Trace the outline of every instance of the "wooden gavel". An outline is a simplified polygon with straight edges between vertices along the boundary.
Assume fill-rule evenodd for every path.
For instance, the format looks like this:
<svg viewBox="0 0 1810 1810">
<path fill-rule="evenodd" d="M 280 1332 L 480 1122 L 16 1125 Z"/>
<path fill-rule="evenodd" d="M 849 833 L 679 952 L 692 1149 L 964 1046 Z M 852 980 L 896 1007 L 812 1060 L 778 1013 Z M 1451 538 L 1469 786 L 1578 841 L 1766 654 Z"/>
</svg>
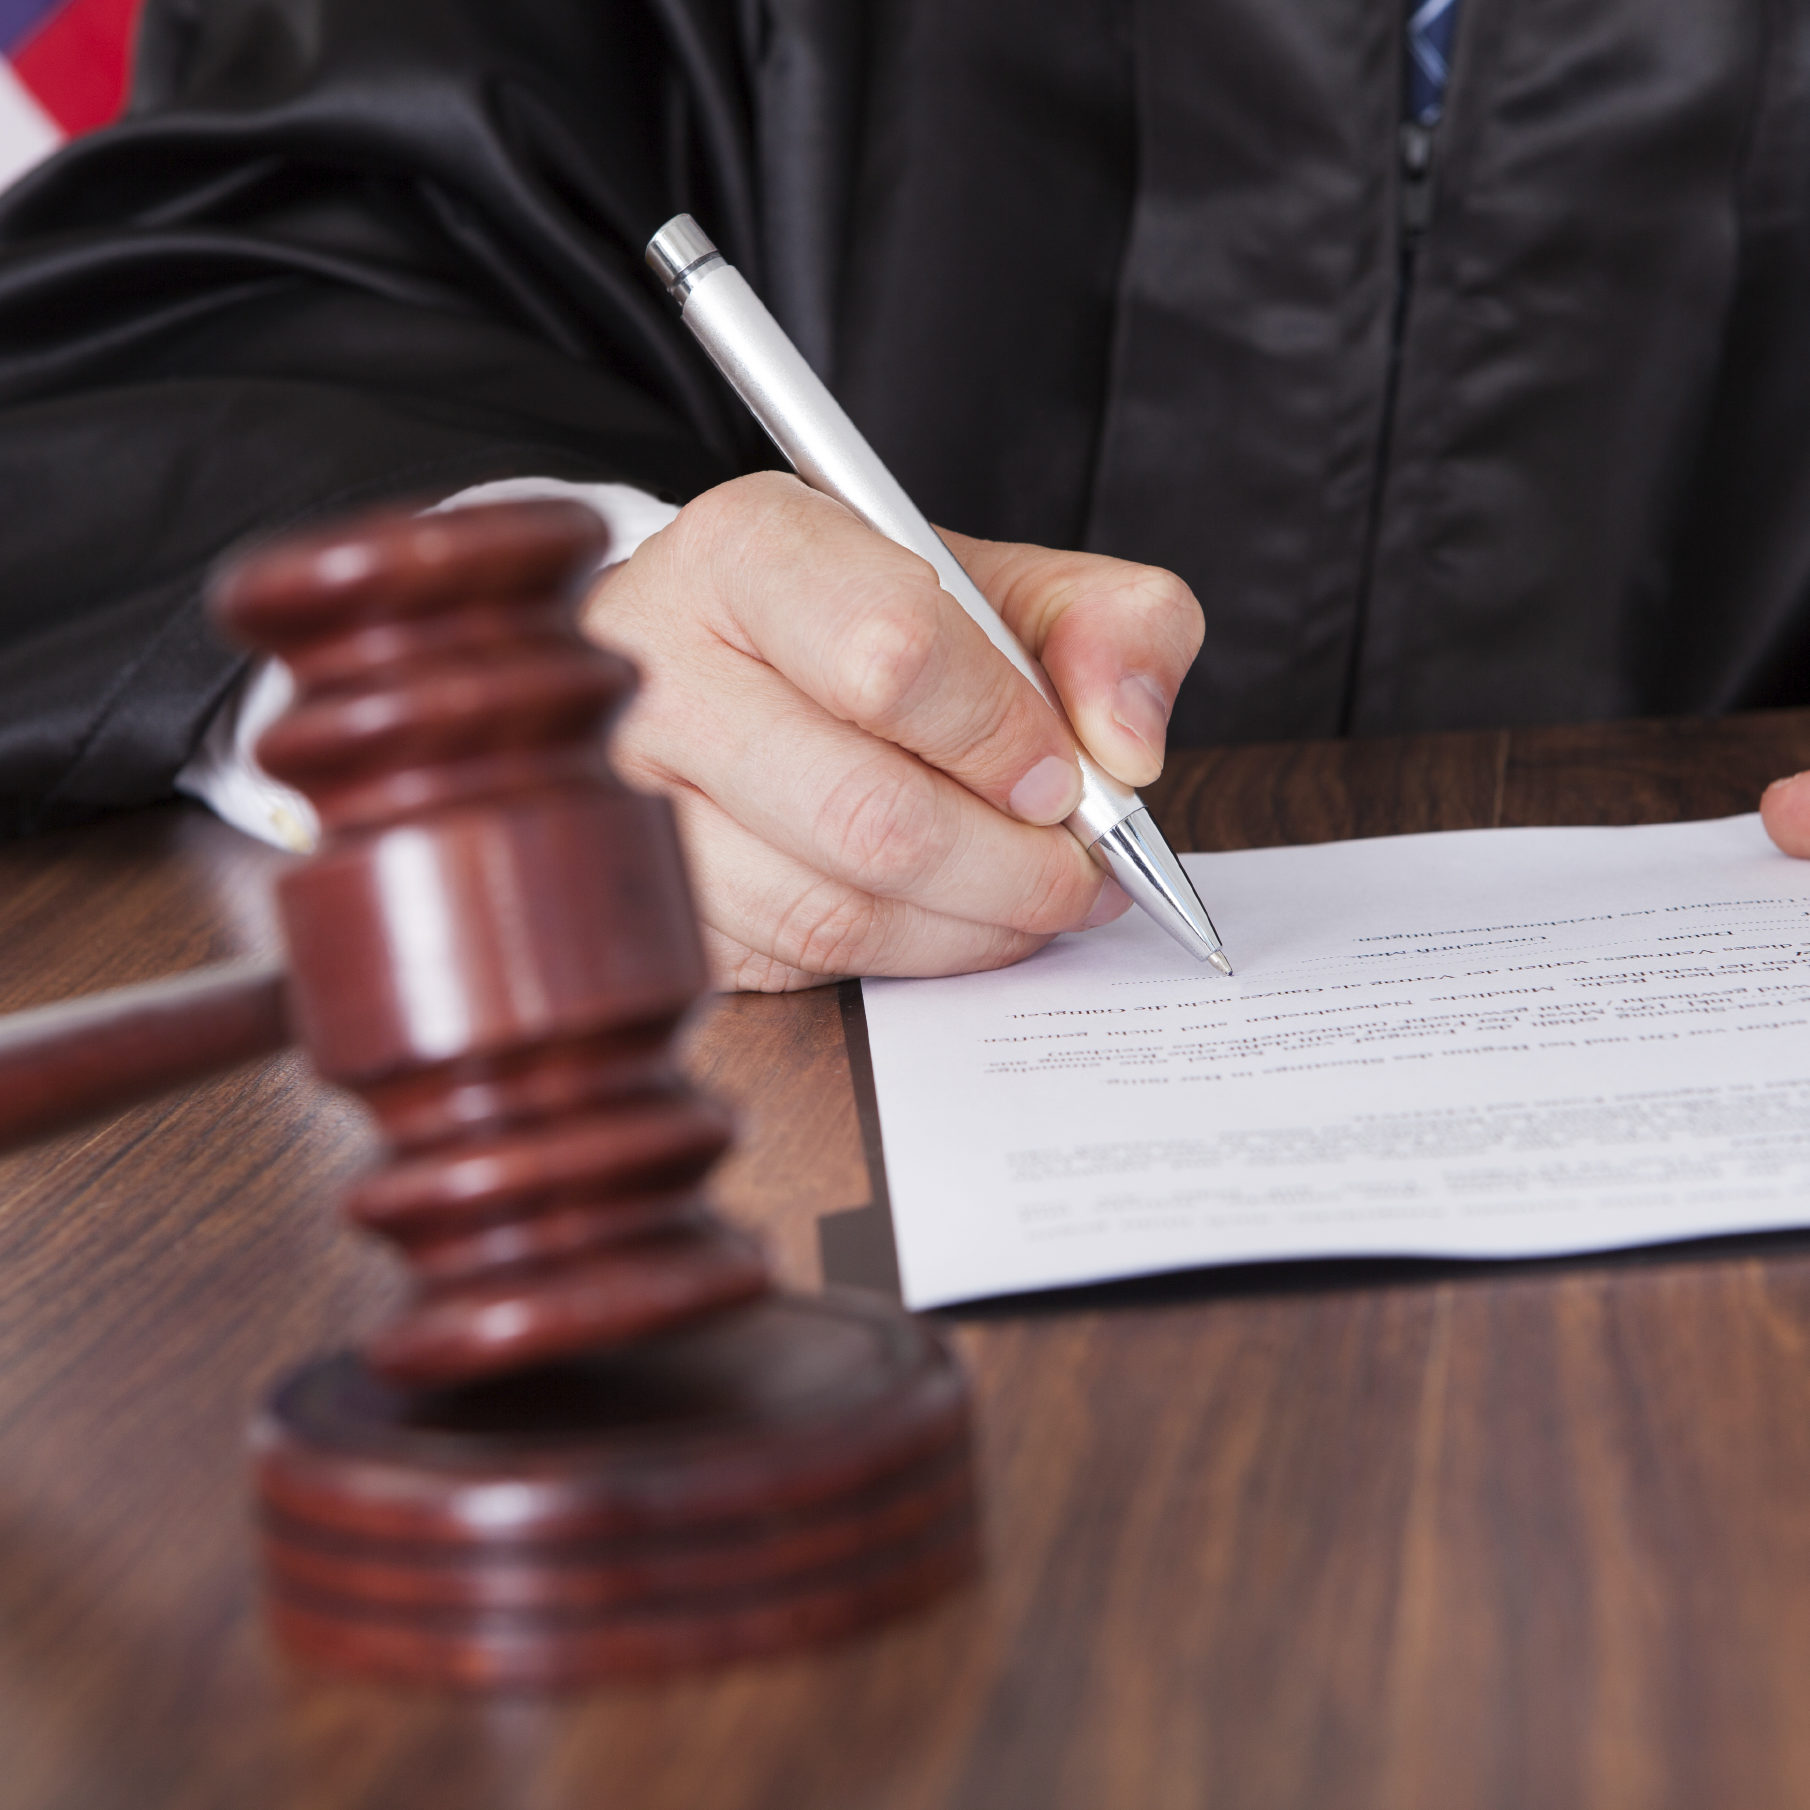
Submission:
<svg viewBox="0 0 1810 1810">
<path fill-rule="evenodd" d="M 727 1119 L 679 1074 L 671 1040 L 707 980 L 670 808 L 623 786 L 604 764 L 601 733 L 633 689 L 633 669 L 577 634 L 573 595 L 604 549 L 600 526 L 578 506 L 537 502 L 423 517 L 387 513 L 263 550 L 225 572 L 213 606 L 227 632 L 286 661 L 296 701 L 259 744 L 264 766 L 311 797 L 324 828 L 321 850 L 276 885 L 289 964 L 218 970 L 0 1020 L 0 1144 L 62 1126 L 298 1041 L 322 1076 L 360 1094 L 385 1134 L 385 1156 L 345 1202 L 354 1220 L 397 1244 L 417 1283 L 411 1301 L 365 1350 L 312 1364 L 280 1387 L 253 1429 L 272 1611 L 291 1649 L 337 1667 L 473 1685 L 557 1684 L 727 1658 L 837 1634 L 934 1595 L 973 1570 L 976 1548 L 966 1389 L 950 1354 L 929 1329 L 864 1296 L 789 1297 L 774 1291 L 757 1246 L 707 1210 L 701 1183 L 731 1139 Z"/>
</svg>

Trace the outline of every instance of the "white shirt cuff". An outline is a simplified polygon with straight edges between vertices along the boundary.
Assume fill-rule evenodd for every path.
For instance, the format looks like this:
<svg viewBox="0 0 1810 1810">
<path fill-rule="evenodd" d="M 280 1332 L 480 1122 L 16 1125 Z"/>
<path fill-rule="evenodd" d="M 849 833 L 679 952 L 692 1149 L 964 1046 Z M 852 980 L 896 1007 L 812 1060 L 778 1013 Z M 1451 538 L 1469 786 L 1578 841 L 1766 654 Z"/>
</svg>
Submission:
<svg viewBox="0 0 1810 1810">
<path fill-rule="evenodd" d="M 259 768 L 253 751 L 260 736 L 288 706 L 295 686 L 286 666 L 269 657 L 256 663 L 216 712 L 194 755 L 175 777 L 176 789 L 205 803 L 226 822 L 257 839 L 297 852 L 312 852 L 321 830 L 315 810 L 302 795 Z M 678 508 L 633 486 L 618 484 L 576 484 L 549 478 L 527 477 L 490 482 L 461 491 L 427 512 L 433 513 L 482 504 L 524 500 L 573 499 L 590 507 L 607 526 L 611 538 L 606 565 L 620 564 L 677 516 Z"/>
</svg>

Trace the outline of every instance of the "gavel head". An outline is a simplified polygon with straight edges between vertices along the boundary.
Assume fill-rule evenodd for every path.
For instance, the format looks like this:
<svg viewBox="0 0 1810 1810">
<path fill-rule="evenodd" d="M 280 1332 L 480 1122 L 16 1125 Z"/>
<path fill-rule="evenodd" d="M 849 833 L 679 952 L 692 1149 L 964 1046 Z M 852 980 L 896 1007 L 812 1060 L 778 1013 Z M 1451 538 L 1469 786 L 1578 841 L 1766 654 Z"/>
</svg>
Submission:
<svg viewBox="0 0 1810 1810">
<path fill-rule="evenodd" d="M 617 782 L 604 763 L 602 735 L 634 687 L 632 667 L 585 642 L 574 622 L 579 594 L 605 550 L 601 525 L 578 504 L 524 503 L 433 515 L 379 514 L 246 556 L 215 585 L 217 619 L 240 641 L 281 658 L 296 677 L 296 701 L 258 747 L 264 767 L 311 798 L 324 826 L 320 853 L 279 883 L 296 1027 L 320 1074 L 363 1095 L 390 1143 L 386 1162 L 352 1192 L 349 1213 L 399 1245 L 419 1284 L 413 1304 L 365 1353 L 373 1368 L 399 1383 L 457 1383 L 632 1340 L 753 1298 L 769 1286 L 758 1251 L 709 1216 L 698 1189 L 729 1137 L 723 1115 L 689 1091 L 672 1062 L 672 1032 L 707 980 L 670 808 Z"/>
</svg>

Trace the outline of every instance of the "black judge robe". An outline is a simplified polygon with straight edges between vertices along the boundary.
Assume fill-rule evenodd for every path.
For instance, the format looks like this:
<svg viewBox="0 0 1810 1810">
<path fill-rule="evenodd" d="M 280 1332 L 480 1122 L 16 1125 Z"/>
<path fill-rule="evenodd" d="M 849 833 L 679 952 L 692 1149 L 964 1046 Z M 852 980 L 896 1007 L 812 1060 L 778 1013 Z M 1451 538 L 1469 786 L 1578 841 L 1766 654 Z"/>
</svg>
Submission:
<svg viewBox="0 0 1810 1810">
<path fill-rule="evenodd" d="M 390 495 L 427 496 L 513 473 L 631 481 L 679 498 L 769 458 L 640 266 L 643 241 L 670 213 L 689 207 L 749 274 L 932 516 L 973 533 L 1095 548 L 1174 567 L 1202 597 L 1209 641 L 1177 708 L 1179 742 L 1488 724 L 1806 701 L 1810 687 L 1810 0 L 1468 0 L 1430 183 L 1405 180 L 1399 158 L 1402 8 L 1375 0 L 149 0 L 130 117 L 39 170 L 0 204 L 0 825 L 15 832 L 162 795 L 237 673 L 197 603 L 207 563 L 238 538 Z"/>
</svg>

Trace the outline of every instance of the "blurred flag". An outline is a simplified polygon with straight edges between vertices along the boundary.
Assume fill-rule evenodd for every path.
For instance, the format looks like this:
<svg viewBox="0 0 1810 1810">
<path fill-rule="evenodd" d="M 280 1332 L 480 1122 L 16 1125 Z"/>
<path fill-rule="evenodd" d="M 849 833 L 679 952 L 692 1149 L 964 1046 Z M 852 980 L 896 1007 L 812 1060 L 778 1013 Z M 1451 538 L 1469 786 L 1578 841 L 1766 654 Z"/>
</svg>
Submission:
<svg viewBox="0 0 1810 1810">
<path fill-rule="evenodd" d="M 126 94 L 132 39 L 141 0 L 0 0 L 0 189 L 68 138 L 110 122 L 122 109 Z"/>
</svg>

